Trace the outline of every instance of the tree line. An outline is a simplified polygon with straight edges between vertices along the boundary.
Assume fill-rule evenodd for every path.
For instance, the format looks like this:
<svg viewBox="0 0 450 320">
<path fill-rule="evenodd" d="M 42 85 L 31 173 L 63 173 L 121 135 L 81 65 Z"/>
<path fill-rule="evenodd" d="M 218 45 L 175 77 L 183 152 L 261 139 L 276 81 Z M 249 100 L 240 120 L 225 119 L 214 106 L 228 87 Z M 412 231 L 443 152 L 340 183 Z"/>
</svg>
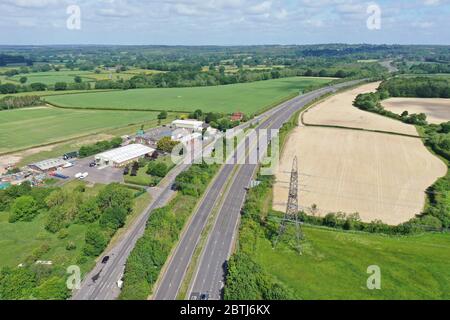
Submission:
<svg viewBox="0 0 450 320">
<path fill-rule="evenodd" d="M 79 157 L 82 158 L 88 157 L 108 150 L 120 147 L 122 143 L 122 139 L 119 137 L 115 137 L 114 139 L 108 140 L 99 141 L 93 144 L 83 145 L 79 150 Z"/>
<path fill-rule="evenodd" d="M 39 96 L 32 95 L 34 96 L 16 96 L 18 97 L 8 96 L 1 99 L 0 100 L 0 110 L 6 110 L 22 108 L 35 106 L 42 105 L 42 101 L 41 101 Z"/>
<path fill-rule="evenodd" d="M 417 77 L 413 78 L 401 77 L 396 77 L 383 82 L 380 86 L 379 91 L 383 92 L 384 91 L 388 92 L 391 97 L 408 97 L 431 98 L 450 98 L 450 80 L 445 78 L 433 77 Z"/>
</svg>

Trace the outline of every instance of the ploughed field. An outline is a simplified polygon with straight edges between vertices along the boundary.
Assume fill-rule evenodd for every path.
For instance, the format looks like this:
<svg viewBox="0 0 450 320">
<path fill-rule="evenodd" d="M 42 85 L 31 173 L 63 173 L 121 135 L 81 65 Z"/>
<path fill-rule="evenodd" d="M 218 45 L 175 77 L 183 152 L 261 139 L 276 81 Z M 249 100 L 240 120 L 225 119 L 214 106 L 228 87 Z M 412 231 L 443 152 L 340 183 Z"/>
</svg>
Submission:
<svg viewBox="0 0 450 320">
<path fill-rule="evenodd" d="M 157 113 L 149 112 L 104 111 L 100 112 L 89 110 L 71 110 L 41 107 L 35 108 L 28 108 L 4 111 L 0 111 L 0 153 L 3 153 L 49 143 L 57 142 L 99 132 L 108 129 L 116 128 L 157 119 Z"/>
<path fill-rule="evenodd" d="M 438 124 L 445 122 L 450 121 L 450 99 L 432 98 L 390 98 L 382 102 L 383 107 L 388 110 L 401 115 L 404 111 L 408 111 L 409 114 L 417 113 L 423 113 L 427 115 L 427 120 L 429 123 Z"/>
<path fill-rule="evenodd" d="M 363 221 L 368 222 L 378 219 L 388 224 L 395 225 L 409 220 L 422 212 L 426 197 L 425 190 L 439 178 L 446 174 L 447 168 L 443 162 L 429 152 L 419 138 L 401 136 L 393 134 L 370 132 L 341 128 L 327 128 L 306 126 L 302 125 L 291 133 L 286 142 L 282 155 L 274 189 L 274 210 L 285 211 L 288 194 L 290 172 L 294 155 L 299 158 L 299 184 L 300 188 L 299 203 L 309 213 L 323 216 L 331 212 L 358 213 Z M 397 121 L 360 110 L 350 104 L 357 95 L 377 86 L 364 85 L 343 94 L 329 98 L 315 106 L 304 115 L 305 123 L 313 122 L 331 126 L 338 123 L 344 126 L 359 127 L 367 129 L 386 130 L 411 134 L 415 132 L 415 127 Z M 312 210 L 313 205 L 317 206 L 317 210 Z"/>
<path fill-rule="evenodd" d="M 113 109 L 161 110 L 189 112 L 201 109 L 206 112 L 217 112 L 230 113 L 240 111 L 249 114 L 260 112 L 269 107 L 277 104 L 290 96 L 315 86 L 325 85 L 334 79 L 327 78 L 292 77 L 280 79 L 218 86 L 179 88 L 160 88 L 140 89 L 94 93 L 88 93 L 65 95 L 58 95 L 44 98 L 50 103 L 61 107 L 78 108 Z"/>
</svg>

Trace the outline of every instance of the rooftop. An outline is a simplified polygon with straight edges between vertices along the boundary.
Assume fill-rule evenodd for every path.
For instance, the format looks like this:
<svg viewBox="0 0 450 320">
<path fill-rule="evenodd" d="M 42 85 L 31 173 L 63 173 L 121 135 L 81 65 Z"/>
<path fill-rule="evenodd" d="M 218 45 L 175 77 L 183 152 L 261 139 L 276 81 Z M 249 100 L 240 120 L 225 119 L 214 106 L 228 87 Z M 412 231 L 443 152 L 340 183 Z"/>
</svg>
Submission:
<svg viewBox="0 0 450 320">
<path fill-rule="evenodd" d="M 176 120 L 171 123 L 174 125 L 185 125 L 198 126 L 198 127 L 203 125 L 203 123 L 202 121 L 192 120 Z"/>
<path fill-rule="evenodd" d="M 67 163 L 65 160 L 61 159 L 47 159 L 30 165 L 36 167 L 39 169 L 43 171 L 59 167 L 63 166 Z"/>
<path fill-rule="evenodd" d="M 105 159 L 111 161 L 115 163 L 121 163 L 132 160 L 136 158 L 141 157 L 147 154 L 154 153 L 155 149 L 149 147 L 141 144 L 131 144 L 126 146 L 111 150 L 97 155 L 96 158 L 100 158 Z"/>
</svg>

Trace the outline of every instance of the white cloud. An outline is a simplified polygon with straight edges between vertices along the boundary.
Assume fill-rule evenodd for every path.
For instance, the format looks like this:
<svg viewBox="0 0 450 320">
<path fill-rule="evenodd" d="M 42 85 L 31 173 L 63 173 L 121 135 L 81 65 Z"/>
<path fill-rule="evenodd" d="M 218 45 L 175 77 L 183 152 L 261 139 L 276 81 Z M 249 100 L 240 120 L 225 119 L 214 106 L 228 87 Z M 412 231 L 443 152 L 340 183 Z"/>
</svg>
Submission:
<svg viewBox="0 0 450 320">
<path fill-rule="evenodd" d="M 60 3 L 62 1 L 58 0 L 5 0 L 7 4 L 8 3 L 18 7 L 25 8 L 43 8 L 51 5 L 55 5 Z"/>
<path fill-rule="evenodd" d="M 442 2 L 439 0 L 423 0 L 423 3 L 428 6 L 431 6 L 438 5 Z"/>
</svg>

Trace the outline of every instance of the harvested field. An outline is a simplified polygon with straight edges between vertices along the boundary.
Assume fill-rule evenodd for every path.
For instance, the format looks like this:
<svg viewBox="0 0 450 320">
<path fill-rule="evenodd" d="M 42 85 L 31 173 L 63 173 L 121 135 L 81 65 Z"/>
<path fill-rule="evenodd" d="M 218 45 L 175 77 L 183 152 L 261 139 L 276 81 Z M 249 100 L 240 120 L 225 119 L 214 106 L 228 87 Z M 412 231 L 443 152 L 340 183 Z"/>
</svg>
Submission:
<svg viewBox="0 0 450 320">
<path fill-rule="evenodd" d="M 353 102 L 358 94 L 373 92 L 377 89 L 380 83 L 378 82 L 363 85 L 351 90 L 340 93 L 333 96 L 307 111 L 304 115 L 304 120 L 305 124 L 309 124 L 346 127 L 351 128 L 386 131 L 390 132 L 413 135 L 418 135 L 414 126 L 402 123 L 402 122 L 387 118 L 383 116 L 363 111 L 353 106 Z"/>
<path fill-rule="evenodd" d="M 450 121 L 450 99 L 432 98 L 391 98 L 381 102 L 384 108 L 398 114 L 400 114 L 406 110 L 411 114 L 416 113 L 423 113 L 427 115 L 427 121 L 430 123 L 439 124 L 445 122 Z"/>
<path fill-rule="evenodd" d="M 378 219 L 388 224 L 395 225 L 406 221 L 421 213 L 425 203 L 425 190 L 447 172 L 447 167 L 427 150 L 420 139 L 379 133 L 366 132 L 343 129 L 310 127 L 298 127 L 288 138 L 282 157 L 274 191 L 274 209 L 284 211 L 288 195 L 290 170 L 294 156 L 298 156 L 299 162 L 300 205 L 307 208 L 317 204 L 317 214 L 322 216 L 330 212 L 359 213 L 362 220 L 368 222 Z"/>
</svg>

